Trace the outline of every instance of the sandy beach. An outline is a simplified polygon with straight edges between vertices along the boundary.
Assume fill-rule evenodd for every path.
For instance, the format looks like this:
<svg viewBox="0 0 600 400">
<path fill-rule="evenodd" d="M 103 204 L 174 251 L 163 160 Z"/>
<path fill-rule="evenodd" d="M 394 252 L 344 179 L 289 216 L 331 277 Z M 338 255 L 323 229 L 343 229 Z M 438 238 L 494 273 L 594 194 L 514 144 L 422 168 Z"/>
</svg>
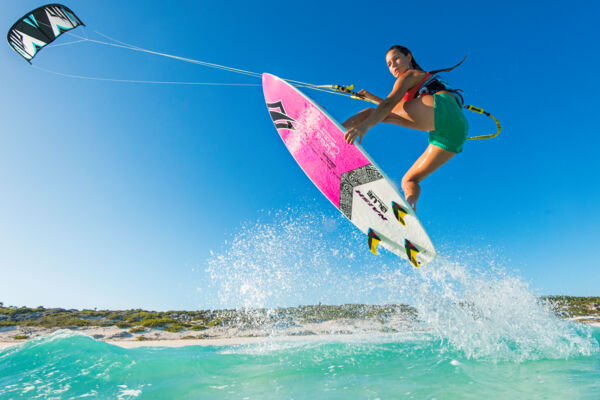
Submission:
<svg viewBox="0 0 600 400">
<path fill-rule="evenodd" d="M 399 319 L 392 324 L 388 321 L 385 325 L 375 319 L 343 319 L 316 323 L 311 323 L 282 328 L 272 327 L 268 328 L 262 327 L 252 328 L 218 327 L 209 328 L 201 332 L 186 330 L 178 332 L 168 332 L 161 329 L 147 329 L 143 332 L 137 333 L 130 333 L 128 329 L 113 327 L 83 327 L 71 330 L 98 340 L 125 348 L 146 347 L 216 346 L 227 346 L 269 342 L 280 340 L 290 341 L 299 340 L 314 340 L 319 341 L 354 338 L 358 339 L 392 334 L 402 332 L 417 332 L 407 321 Z M 46 328 L 14 326 L 0 328 L 0 350 L 59 331 L 62 328 Z M 600 327 L 600 318 L 596 315 L 588 315 L 569 319 L 591 326 Z M 27 336 L 27 339 L 14 339 L 15 336 Z"/>
<path fill-rule="evenodd" d="M 385 325 L 375 319 L 342 319 L 317 323 L 310 323 L 288 327 L 266 327 L 248 328 L 226 327 L 212 327 L 200 332 L 191 330 L 183 330 L 179 332 L 168 332 L 161 329 L 147 329 L 143 332 L 137 333 L 132 333 L 127 329 L 114 326 L 106 327 L 83 327 L 71 330 L 95 339 L 126 348 L 146 346 L 161 346 L 176 347 L 192 345 L 211 346 L 237 345 L 270 341 L 280 339 L 291 340 L 313 338 L 355 337 L 380 335 L 398 332 L 408 332 L 415 331 L 406 320 L 401 319 L 391 322 L 387 321 Z M 51 334 L 62 329 L 58 328 L 47 328 L 15 326 L 0 328 L 0 349 L 6 348 L 22 342 Z M 13 339 L 19 336 L 27 336 L 27 339 Z"/>
</svg>

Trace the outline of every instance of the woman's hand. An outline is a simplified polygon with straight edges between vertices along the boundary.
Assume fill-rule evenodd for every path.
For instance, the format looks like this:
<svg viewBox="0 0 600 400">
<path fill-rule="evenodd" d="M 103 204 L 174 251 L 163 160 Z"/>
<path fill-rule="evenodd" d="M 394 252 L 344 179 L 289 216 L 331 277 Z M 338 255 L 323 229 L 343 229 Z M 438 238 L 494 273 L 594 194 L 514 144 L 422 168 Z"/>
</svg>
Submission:
<svg viewBox="0 0 600 400">
<path fill-rule="evenodd" d="M 376 102 L 380 102 L 383 100 L 364 89 L 362 89 L 357 93 L 366 99 L 369 100 Z"/>
<path fill-rule="evenodd" d="M 368 130 L 361 124 L 347 131 L 344 137 L 347 144 L 352 144 L 358 136 L 359 140 L 359 145 L 362 141 L 362 139 L 366 134 Z"/>
</svg>

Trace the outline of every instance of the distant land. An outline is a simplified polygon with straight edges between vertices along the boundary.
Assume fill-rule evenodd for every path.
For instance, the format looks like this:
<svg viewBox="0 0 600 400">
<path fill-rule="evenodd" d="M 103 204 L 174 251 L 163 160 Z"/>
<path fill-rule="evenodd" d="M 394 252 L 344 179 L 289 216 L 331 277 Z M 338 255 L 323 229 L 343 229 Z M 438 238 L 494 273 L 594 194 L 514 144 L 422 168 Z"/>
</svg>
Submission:
<svg viewBox="0 0 600 400">
<path fill-rule="evenodd" d="M 333 334 L 379 333 L 383 334 L 415 330 L 418 314 L 413 307 L 406 305 L 372 305 L 356 304 L 334 305 L 309 305 L 293 307 L 266 309 L 236 309 L 156 312 L 139 309 L 121 310 L 85 310 L 39 307 L 35 308 L 6 306 L 0 301 L 0 344 L 14 343 L 46 335 L 61 329 L 68 329 L 80 332 L 99 340 L 120 342 L 171 341 L 218 339 L 247 338 L 273 336 L 303 336 Z M 570 319 L 600 327 L 600 297 L 540 296 L 539 301 L 545 304 L 559 317 Z"/>
</svg>

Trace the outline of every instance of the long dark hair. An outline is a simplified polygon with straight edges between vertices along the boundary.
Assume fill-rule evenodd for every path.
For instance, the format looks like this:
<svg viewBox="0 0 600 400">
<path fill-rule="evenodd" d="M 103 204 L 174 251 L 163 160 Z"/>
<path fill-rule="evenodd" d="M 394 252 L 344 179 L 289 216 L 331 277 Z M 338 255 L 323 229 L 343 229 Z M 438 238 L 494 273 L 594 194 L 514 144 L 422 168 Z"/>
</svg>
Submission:
<svg viewBox="0 0 600 400">
<path fill-rule="evenodd" d="M 396 50 L 400 52 L 405 56 L 411 55 L 411 67 L 418 70 L 425 71 L 416 61 L 410 50 L 404 46 L 398 45 L 393 45 L 386 53 L 386 54 L 393 50 Z M 453 70 L 464 62 L 467 56 L 466 56 L 457 64 L 451 67 L 430 71 L 429 70 L 429 74 L 434 75 L 441 72 L 447 72 Z M 464 101 L 463 95 L 459 92 L 465 92 L 461 89 L 452 89 L 442 85 L 443 90 L 445 90 L 454 93 L 460 97 L 462 105 Z"/>
<path fill-rule="evenodd" d="M 393 50 L 396 50 L 400 52 L 405 56 L 411 55 L 411 67 L 418 70 L 425 71 L 416 61 L 413 54 L 407 47 L 399 45 L 393 45 L 387 50 L 386 54 Z M 440 69 L 428 72 L 433 75 L 440 72 L 447 72 L 453 70 L 464 62 L 467 56 L 466 56 L 457 64 L 451 67 L 447 68 Z"/>
<path fill-rule="evenodd" d="M 405 56 L 411 55 L 411 68 L 419 70 L 424 71 L 422 67 L 417 63 L 412 53 L 407 47 L 399 45 L 394 45 L 390 47 L 386 53 L 386 54 L 393 50 L 396 50 L 400 52 Z"/>
</svg>

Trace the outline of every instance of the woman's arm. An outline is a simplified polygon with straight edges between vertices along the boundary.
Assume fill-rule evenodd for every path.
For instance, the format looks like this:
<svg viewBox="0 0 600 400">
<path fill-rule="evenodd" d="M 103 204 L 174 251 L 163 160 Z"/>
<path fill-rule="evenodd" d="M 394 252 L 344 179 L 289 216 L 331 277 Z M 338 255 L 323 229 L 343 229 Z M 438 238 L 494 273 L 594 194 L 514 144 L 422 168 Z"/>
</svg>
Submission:
<svg viewBox="0 0 600 400">
<path fill-rule="evenodd" d="M 360 95 L 369 100 L 373 101 L 377 103 L 381 103 L 383 100 L 383 99 L 369 92 L 364 89 L 362 89 L 357 93 Z"/>
<path fill-rule="evenodd" d="M 411 69 L 405 72 L 398 77 L 391 92 L 386 99 L 382 100 L 375 110 L 362 124 L 367 130 L 371 129 L 375 125 L 383 120 L 392 110 L 397 104 L 401 102 L 406 92 L 420 81 L 424 77 L 426 73 L 423 71 Z"/>
<path fill-rule="evenodd" d="M 349 130 L 345 135 L 345 139 L 348 144 L 353 143 L 356 138 L 359 137 L 359 143 L 361 143 L 362 139 L 366 132 L 378 123 L 384 120 L 397 104 L 401 102 L 404 96 L 409 89 L 415 85 L 425 76 L 426 72 L 418 70 L 408 70 L 398 77 L 395 83 L 392 91 L 388 97 L 382 101 L 372 113 L 359 125 Z"/>
</svg>

